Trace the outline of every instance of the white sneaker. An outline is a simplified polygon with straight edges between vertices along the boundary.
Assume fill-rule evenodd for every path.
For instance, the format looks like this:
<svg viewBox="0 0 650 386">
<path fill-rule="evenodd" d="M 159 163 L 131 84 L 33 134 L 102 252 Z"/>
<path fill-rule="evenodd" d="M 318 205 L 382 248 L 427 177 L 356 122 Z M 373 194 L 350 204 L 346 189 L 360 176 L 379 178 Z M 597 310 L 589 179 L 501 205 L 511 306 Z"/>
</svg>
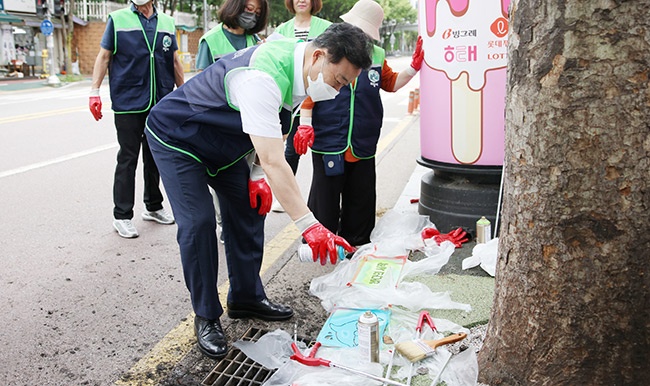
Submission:
<svg viewBox="0 0 650 386">
<path fill-rule="evenodd" d="M 164 209 L 162 209 L 153 212 L 149 211 L 143 211 L 142 216 L 143 220 L 150 221 L 154 221 L 160 224 L 167 225 L 174 224 L 175 221 L 173 216 Z"/>
<path fill-rule="evenodd" d="M 130 219 L 114 219 L 113 226 L 120 236 L 126 238 L 135 238 L 139 236 L 138 232 Z"/>
<path fill-rule="evenodd" d="M 281 204 L 274 198 L 273 198 L 271 210 L 274 212 L 281 213 L 285 212 L 285 211 Z"/>
</svg>

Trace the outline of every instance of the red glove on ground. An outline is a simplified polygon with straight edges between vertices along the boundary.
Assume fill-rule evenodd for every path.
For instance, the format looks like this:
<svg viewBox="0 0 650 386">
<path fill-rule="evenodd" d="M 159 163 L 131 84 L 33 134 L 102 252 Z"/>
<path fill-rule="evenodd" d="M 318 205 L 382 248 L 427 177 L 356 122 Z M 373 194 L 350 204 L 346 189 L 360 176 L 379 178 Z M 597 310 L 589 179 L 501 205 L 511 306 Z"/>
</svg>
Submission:
<svg viewBox="0 0 650 386">
<path fill-rule="evenodd" d="M 302 234 L 303 237 L 312 250 L 314 262 L 320 259 L 321 265 L 325 265 L 327 260 L 327 255 L 328 253 L 331 264 L 336 264 L 338 257 L 337 245 L 341 246 L 348 252 L 353 252 L 354 248 L 343 238 L 332 233 L 320 223 L 316 223 L 305 230 Z"/>
<path fill-rule="evenodd" d="M 249 192 L 249 196 L 251 208 L 255 208 L 258 207 L 258 199 L 259 201 L 259 208 L 258 212 L 261 216 L 269 213 L 272 203 L 272 192 L 270 187 L 264 178 L 256 180 L 249 180 L 248 184 Z"/>
<path fill-rule="evenodd" d="M 102 112 L 101 114 L 102 104 L 100 96 L 90 96 L 89 99 L 89 108 L 91 113 L 95 119 L 97 121 L 103 117 Z"/>
<path fill-rule="evenodd" d="M 412 56 L 412 61 L 410 65 L 411 67 L 417 71 L 419 71 L 421 68 L 424 57 L 424 52 L 422 47 L 423 41 L 421 36 L 418 36 L 416 47 Z"/>
<path fill-rule="evenodd" d="M 424 228 L 421 233 L 422 239 L 429 239 L 435 236 L 440 235 L 440 233 L 437 229 L 433 228 Z"/>
<path fill-rule="evenodd" d="M 306 154 L 308 147 L 311 147 L 313 145 L 315 136 L 313 127 L 308 125 L 299 125 L 294 137 L 294 148 L 297 154 L 302 155 Z"/>
<path fill-rule="evenodd" d="M 444 241 L 450 241 L 454 244 L 456 248 L 462 247 L 462 244 L 468 241 L 467 233 L 460 227 L 446 234 L 441 234 L 437 229 L 431 228 L 425 228 L 421 233 L 423 239 L 433 238 L 435 242 L 439 245 Z"/>
</svg>

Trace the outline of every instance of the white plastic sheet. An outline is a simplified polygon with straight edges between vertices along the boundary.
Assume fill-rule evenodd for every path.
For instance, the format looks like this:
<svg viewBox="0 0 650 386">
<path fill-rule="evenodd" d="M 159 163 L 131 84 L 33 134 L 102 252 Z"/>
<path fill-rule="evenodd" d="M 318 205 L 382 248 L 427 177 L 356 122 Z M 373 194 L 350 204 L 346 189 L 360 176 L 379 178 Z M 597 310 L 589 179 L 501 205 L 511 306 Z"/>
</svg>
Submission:
<svg viewBox="0 0 650 386">
<path fill-rule="evenodd" d="M 494 277 L 496 268 L 498 249 L 498 238 L 495 238 L 486 243 L 478 244 L 473 248 L 471 256 L 462 261 L 462 268 L 463 270 L 479 266 L 490 275 Z"/>
<path fill-rule="evenodd" d="M 321 299 L 322 306 L 329 312 L 336 306 L 354 308 L 379 308 L 398 305 L 415 312 L 424 309 L 458 309 L 471 311 L 470 305 L 453 301 L 448 292 L 433 292 L 423 283 L 406 281 L 411 276 L 436 274 L 448 261 L 455 248 L 452 242 L 445 242 L 440 245 L 425 245 L 420 235 L 423 228 L 434 226 L 426 217 L 412 214 L 401 214 L 390 211 L 383 216 L 371 234 L 372 242 L 361 247 L 354 255 L 352 259 L 340 262 L 333 271 L 323 276 L 313 279 L 310 285 L 310 293 Z M 358 269 L 364 255 L 392 257 L 407 255 L 410 247 L 417 247 L 426 257 L 418 261 L 406 261 L 397 285 L 370 289 L 363 286 L 349 285 Z"/>
</svg>

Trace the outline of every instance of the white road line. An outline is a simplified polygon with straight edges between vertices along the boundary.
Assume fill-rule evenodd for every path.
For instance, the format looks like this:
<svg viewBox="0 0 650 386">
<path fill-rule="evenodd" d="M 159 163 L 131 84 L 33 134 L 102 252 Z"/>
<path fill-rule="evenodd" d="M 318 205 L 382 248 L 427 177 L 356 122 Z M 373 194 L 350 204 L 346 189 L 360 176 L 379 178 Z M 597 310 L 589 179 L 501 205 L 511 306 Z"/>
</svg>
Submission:
<svg viewBox="0 0 650 386">
<path fill-rule="evenodd" d="M 71 160 L 118 147 L 118 143 L 113 143 L 70 154 L 64 156 L 41 162 L 32 164 L 2 172 L 0 172 L 0 178 L 3 178 L 23 173 L 40 168 Z"/>
</svg>

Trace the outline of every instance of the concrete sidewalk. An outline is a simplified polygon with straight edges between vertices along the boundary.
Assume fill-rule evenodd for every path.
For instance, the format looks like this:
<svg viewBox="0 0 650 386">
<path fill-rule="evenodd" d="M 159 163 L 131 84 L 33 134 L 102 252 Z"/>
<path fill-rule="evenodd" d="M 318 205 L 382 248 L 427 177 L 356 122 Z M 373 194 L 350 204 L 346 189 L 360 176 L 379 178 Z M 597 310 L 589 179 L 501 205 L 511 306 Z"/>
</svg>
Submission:
<svg viewBox="0 0 650 386">
<path fill-rule="evenodd" d="M 52 87 L 47 85 L 47 79 L 29 78 L 0 78 L 0 92 L 8 91 L 14 91 L 31 90 L 39 88 Z"/>
</svg>

